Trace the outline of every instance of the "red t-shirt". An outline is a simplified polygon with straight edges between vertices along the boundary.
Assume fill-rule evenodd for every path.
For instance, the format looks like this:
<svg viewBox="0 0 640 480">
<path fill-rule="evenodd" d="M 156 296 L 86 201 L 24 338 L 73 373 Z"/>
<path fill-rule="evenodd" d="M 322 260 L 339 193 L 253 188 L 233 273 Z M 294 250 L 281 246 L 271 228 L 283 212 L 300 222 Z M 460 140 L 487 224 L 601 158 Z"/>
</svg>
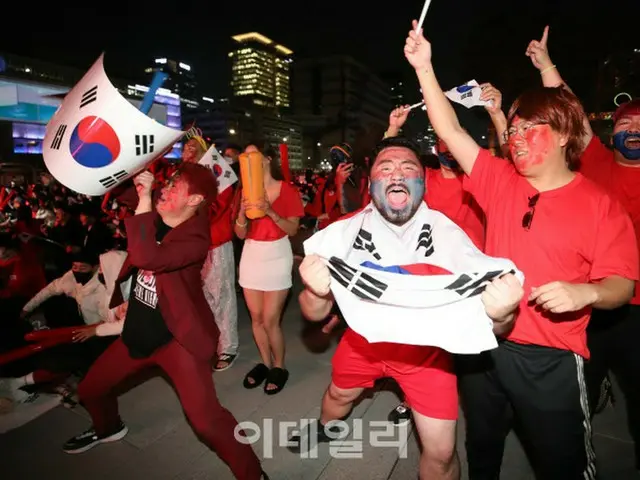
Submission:
<svg viewBox="0 0 640 480">
<path fill-rule="evenodd" d="M 271 206 L 275 213 L 284 218 L 298 217 L 299 218 L 304 217 L 304 207 L 299 193 L 297 189 L 286 182 L 282 181 L 280 193 Z M 259 241 L 275 241 L 287 236 L 287 235 L 270 217 L 266 216 L 259 219 L 251 220 L 249 226 L 246 238 Z"/>
<path fill-rule="evenodd" d="M 348 328 L 343 337 L 343 341 L 349 342 L 352 347 L 364 349 L 374 357 L 383 362 L 398 372 L 407 373 L 418 367 L 423 368 L 426 363 L 433 365 L 443 361 L 446 366 L 452 361 L 449 353 L 439 348 L 431 346 L 408 345 L 402 344 L 381 342 L 375 343 L 369 343 L 363 336 Z M 450 274 L 450 272 L 437 266 L 426 264 L 402 265 L 403 269 L 414 275 L 437 275 Z"/>
<path fill-rule="evenodd" d="M 425 175 L 426 179 L 426 188 L 424 199 L 429 207 L 444 214 L 467 234 L 478 249 L 484 251 L 485 236 L 484 221 L 484 213 L 471 194 L 463 189 L 463 173 L 452 178 L 445 178 L 440 169 L 426 169 Z"/>
<path fill-rule="evenodd" d="M 235 189 L 230 187 L 220 194 L 216 196 L 216 202 L 212 205 L 210 213 L 211 214 L 210 223 L 211 244 L 210 249 L 213 249 L 226 243 L 233 239 L 232 210 Z"/>
<path fill-rule="evenodd" d="M 638 279 L 639 261 L 635 235 L 631 221 L 621 205 L 598 186 L 578 173 L 569 184 L 554 190 L 540 193 L 529 231 L 522 227 L 523 216 L 528 212 L 529 198 L 539 193 L 524 177 L 518 174 L 511 163 L 493 156 L 482 148 L 470 176 L 465 179 L 465 187 L 474 197 L 486 214 L 486 255 L 509 258 L 525 274 L 524 293 L 513 329 L 506 338 L 517 343 L 547 346 L 572 351 L 588 359 L 589 353 L 586 343 L 586 328 L 591 312 L 590 308 L 566 314 L 554 314 L 543 311 L 527 303 L 532 287 L 538 287 L 554 281 L 563 281 L 571 283 L 585 283 L 616 275 L 634 280 Z"/>
<path fill-rule="evenodd" d="M 638 242 L 638 247 L 640 250 L 640 168 L 627 167 L 619 164 L 614 159 L 614 152 L 603 145 L 598 137 L 594 135 L 581 157 L 581 173 L 601 186 L 622 204 L 629 214 L 633 222 Z M 635 295 L 631 303 L 640 306 L 640 284 L 636 283 Z"/>
</svg>

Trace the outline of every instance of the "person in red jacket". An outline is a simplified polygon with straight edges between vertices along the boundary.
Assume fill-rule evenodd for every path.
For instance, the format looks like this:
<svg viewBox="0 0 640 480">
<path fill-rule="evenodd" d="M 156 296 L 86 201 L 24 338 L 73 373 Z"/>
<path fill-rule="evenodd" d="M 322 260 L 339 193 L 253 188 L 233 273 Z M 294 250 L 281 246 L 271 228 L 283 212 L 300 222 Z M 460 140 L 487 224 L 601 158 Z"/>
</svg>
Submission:
<svg viewBox="0 0 640 480">
<path fill-rule="evenodd" d="M 629 303 L 617 309 L 609 310 L 594 309 L 587 332 L 588 346 L 591 353 L 590 361 L 584 365 L 592 417 L 606 406 L 611 396 L 611 385 L 608 378 L 609 370 L 614 373 L 626 398 L 626 402 L 629 429 L 635 445 L 636 468 L 640 471 L 640 358 L 635 341 L 640 335 L 640 289 L 636 283 L 635 293 Z M 583 112 L 583 123 L 585 130 L 582 142 L 585 147 L 580 158 L 580 173 L 599 185 L 623 205 L 631 217 L 640 250 L 640 196 L 637 191 L 640 184 L 640 98 L 619 106 L 613 116 L 612 149 L 606 147 L 593 131 L 587 117 Z M 540 41 L 534 40 L 530 43 L 527 52 L 535 67 L 540 70 L 543 85 L 549 87 L 562 85 L 568 89 L 557 68 L 551 61 L 547 47 L 548 26 Z"/>
<path fill-rule="evenodd" d="M 113 389 L 132 373 L 157 365 L 171 378 L 185 413 L 193 428 L 206 445 L 218 454 L 239 480 L 256 480 L 264 478 L 258 458 L 250 446 L 237 440 L 235 433 L 238 424 L 230 412 L 221 405 L 217 397 L 210 365 L 217 344 L 218 330 L 201 288 L 193 288 L 201 283 L 201 270 L 210 245 L 208 207 L 215 199 L 217 187 L 212 171 L 203 166 L 184 162 L 163 189 L 154 212 L 152 197 L 153 173 L 144 172 L 136 177 L 135 184 L 140 199 L 134 216 L 125 220 L 128 237 L 128 256 L 117 280 L 111 308 L 117 307 L 122 301 L 122 283 L 131 280 L 129 304 L 121 335 L 94 364 L 78 388 L 78 396 L 92 418 L 93 427 L 68 441 L 63 447 L 66 453 L 82 453 L 101 443 L 116 441 L 124 437 L 128 431 L 118 415 L 117 398 Z"/>
</svg>

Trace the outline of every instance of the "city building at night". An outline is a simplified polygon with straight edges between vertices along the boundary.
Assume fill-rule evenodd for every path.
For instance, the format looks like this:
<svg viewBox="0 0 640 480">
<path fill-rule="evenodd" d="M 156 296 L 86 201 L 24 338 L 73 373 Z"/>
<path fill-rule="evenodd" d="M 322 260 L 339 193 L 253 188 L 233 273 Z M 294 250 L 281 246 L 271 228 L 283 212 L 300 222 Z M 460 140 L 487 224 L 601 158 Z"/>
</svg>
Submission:
<svg viewBox="0 0 640 480">
<path fill-rule="evenodd" d="M 232 37 L 235 44 L 233 51 L 229 52 L 232 70 L 231 81 L 233 96 L 262 107 L 274 107 L 280 109 L 286 109 L 290 107 L 290 74 L 293 51 L 261 34 L 256 32 L 236 35 Z"/>
<path fill-rule="evenodd" d="M 199 103 L 197 92 L 197 82 L 191 65 L 179 61 L 166 58 L 154 58 L 154 64 L 146 68 L 145 72 L 148 76 L 148 81 L 150 82 L 155 72 L 165 72 L 168 76 L 163 85 L 164 88 L 173 93 L 178 95 L 180 102 L 187 108 L 194 108 L 198 107 Z"/>
<path fill-rule="evenodd" d="M 258 140 L 263 140 L 276 147 L 280 144 L 287 144 L 289 152 L 289 162 L 291 169 L 301 169 L 305 167 L 302 152 L 302 128 L 299 123 L 284 115 L 279 114 L 272 109 L 258 108 L 251 108 L 226 101 L 216 101 L 206 105 L 202 104 L 196 111 L 189 111 L 185 119 L 186 123 L 194 122 L 196 127 L 200 129 L 207 141 L 216 144 L 217 148 L 222 149 L 226 144 L 231 143 L 244 146 L 250 142 Z"/>
<path fill-rule="evenodd" d="M 319 166 L 328 156 L 329 147 L 343 142 L 351 143 L 357 151 L 357 145 L 371 143 L 381 138 L 388 125 L 388 121 L 393 105 L 390 86 L 368 68 L 350 56 L 335 56 L 305 59 L 295 62 L 292 90 L 294 117 L 303 126 L 303 155 L 307 163 L 312 166 Z"/>
</svg>

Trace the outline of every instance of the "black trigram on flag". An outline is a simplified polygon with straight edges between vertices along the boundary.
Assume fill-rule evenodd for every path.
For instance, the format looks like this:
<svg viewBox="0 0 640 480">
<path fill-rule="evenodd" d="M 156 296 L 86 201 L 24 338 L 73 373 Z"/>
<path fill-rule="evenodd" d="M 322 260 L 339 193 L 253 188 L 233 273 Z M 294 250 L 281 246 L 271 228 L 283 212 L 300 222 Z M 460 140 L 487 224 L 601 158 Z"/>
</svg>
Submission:
<svg viewBox="0 0 640 480">
<path fill-rule="evenodd" d="M 227 171 L 229 170 L 225 171 L 223 177 L 224 175 L 224 178 L 228 179 L 231 175 L 231 171 Z"/>
<path fill-rule="evenodd" d="M 135 135 L 136 155 L 143 155 L 154 152 L 154 135 Z"/>
<path fill-rule="evenodd" d="M 424 257 L 428 257 L 434 253 L 433 241 L 432 234 L 432 227 L 428 224 L 424 224 L 421 229 L 421 233 L 419 235 L 416 250 L 417 252 L 422 246 L 425 250 Z"/>
<path fill-rule="evenodd" d="M 61 124 L 58 128 L 55 135 L 53 140 L 52 141 L 50 148 L 55 150 L 59 150 L 67 128 L 67 125 Z"/>
<path fill-rule="evenodd" d="M 100 179 L 99 181 L 105 188 L 109 188 L 117 184 L 117 179 L 111 176 Z"/>
<path fill-rule="evenodd" d="M 376 248 L 372 240 L 372 234 L 362 229 L 360 229 L 358 235 L 353 244 L 353 248 L 357 250 L 365 250 L 369 252 L 376 260 L 381 260 L 381 256 L 376 252 Z"/>
<path fill-rule="evenodd" d="M 378 301 L 389 286 L 385 283 L 378 280 L 366 273 L 360 271 L 350 266 L 340 259 L 333 257 L 329 261 L 329 268 L 331 276 L 344 287 L 358 297 L 362 299 L 373 301 Z"/>
<path fill-rule="evenodd" d="M 96 85 L 84 92 L 81 98 L 80 108 L 82 108 L 92 103 L 97 100 L 97 85 Z"/>
<path fill-rule="evenodd" d="M 122 178 L 126 177 L 127 173 L 126 171 L 122 170 L 118 172 L 117 172 L 112 176 L 103 178 L 98 181 L 106 188 L 109 188 L 113 186 L 119 182 Z"/>
<path fill-rule="evenodd" d="M 453 290 L 460 295 L 467 298 L 481 294 L 484 290 L 487 284 L 494 280 L 495 278 L 507 273 L 515 273 L 514 271 L 506 272 L 499 270 L 497 271 L 491 271 L 484 274 L 474 273 L 476 274 L 462 274 L 452 283 L 444 288 L 448 290 Z"/>
</svg>

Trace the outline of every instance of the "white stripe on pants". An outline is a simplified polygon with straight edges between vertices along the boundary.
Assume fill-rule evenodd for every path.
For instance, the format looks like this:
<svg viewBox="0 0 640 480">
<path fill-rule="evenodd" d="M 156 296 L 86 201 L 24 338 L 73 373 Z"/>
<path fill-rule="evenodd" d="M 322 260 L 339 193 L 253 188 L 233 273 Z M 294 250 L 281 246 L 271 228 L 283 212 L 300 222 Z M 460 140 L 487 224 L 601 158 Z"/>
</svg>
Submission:
<svg viewBox="0 0 640 480">
<path fill-rule="evenodd" d="M 202 271 L 203 290 L 207 301 L 214 315 L 216 323 L 220 331 L 218 354 L 229 354 L 236 355 L 238 350 L 237 311 L 237 301 L 235 287 L 235 267 L 233 245 L 231 241 L 210 250 L 205 261 Z"/>
<path fill-rule="evenodd" d="M 585 449 L 587 457 L 587 466 L 584 472 L 584 480 L 596 480 L 597 476 L 596 465 L 596 458 L 592 443 L 592 430 L 590 416 L 590 408 L 588 398 L 588 393 L 584 375 L 584 358 L 574 353 L 574 357 L 576 361 L 577 371 L 577 377 L 580 393 L 580 402 L 584 418 L 583 424 L 585 431 Z"/>
</svg>

